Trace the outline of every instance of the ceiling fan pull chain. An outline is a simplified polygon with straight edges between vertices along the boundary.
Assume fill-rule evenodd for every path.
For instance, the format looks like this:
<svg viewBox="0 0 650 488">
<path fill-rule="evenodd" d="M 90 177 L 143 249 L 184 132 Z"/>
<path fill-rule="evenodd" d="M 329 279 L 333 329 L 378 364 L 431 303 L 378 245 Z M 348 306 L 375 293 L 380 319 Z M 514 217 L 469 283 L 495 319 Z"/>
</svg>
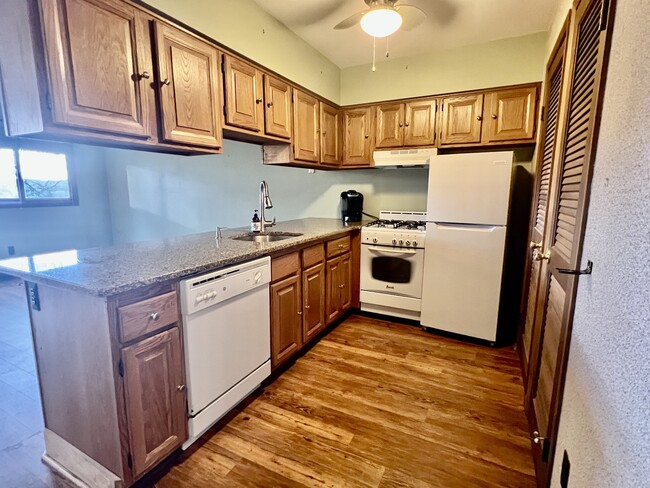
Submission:
<svg viewBox="0 0 650 488">
<path fill-rule="evenodd" d="M 385 57 L 388 58 L 389 58 L 389 52 L 388 41 L 390 36 L 386 36 L 386 46 Z"/>
<path fill-rule="evenodd" d="M 375 72 L 376 70 L 376 37 L 373 37 L 373 56 L 372 71 Z"/>
</svg>

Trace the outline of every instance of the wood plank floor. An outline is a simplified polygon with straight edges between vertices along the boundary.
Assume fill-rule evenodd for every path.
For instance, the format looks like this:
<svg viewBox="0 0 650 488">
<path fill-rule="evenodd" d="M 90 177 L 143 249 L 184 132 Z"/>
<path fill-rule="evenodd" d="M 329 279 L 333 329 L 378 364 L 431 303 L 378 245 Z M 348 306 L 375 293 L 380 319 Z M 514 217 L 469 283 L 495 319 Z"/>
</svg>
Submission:
<svg viewBox="0 0 650 488">
<path fill-rule="evenodd" d="M 229 422 L 203 436 L 203 444 L 189 455 L 185 455 L 155 484 L 156 488 L 187 486 L 204 487 L 446 487 L 510 487 L 523 488 L 536 486 L 525 417 L 522 407 L 523 391 L 516 352 L 511 348 L 494 349 L 465 343 L 423 332 L 419 328 L 360 316 L 351 316 L 271 384 L 257 393 L 253 400 L 233 414 Z"/>
</svg>

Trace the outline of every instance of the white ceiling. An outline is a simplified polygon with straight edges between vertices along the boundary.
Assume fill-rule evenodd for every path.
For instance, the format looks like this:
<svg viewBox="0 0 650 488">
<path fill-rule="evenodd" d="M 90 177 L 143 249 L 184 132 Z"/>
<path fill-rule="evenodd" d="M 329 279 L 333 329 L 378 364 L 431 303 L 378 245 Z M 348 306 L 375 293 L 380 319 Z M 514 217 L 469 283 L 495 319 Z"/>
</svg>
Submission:
<svg viewBox="0 0 650 488">
<path fill-rule="evenodd" d="M 411 4 L 419 7 L 427 13 L 427 19 L 419 26 L 408 32 L 401 30 L 389 38 L 389 49 L 391 59 L 529 34 L 548 30 L 561 0 L 399 0 L 397 4 Z M 289 28 L 341 68 L 370 63 L 372 58 L 372 38 L 363 32 L 358 25 L 346 30 L 333 30 L 334 26 L 344 19 L 368 7 L 363 0 L 255 0 L 258 5 Z M 377 39 L 378 60 L 384 55 L 385 41 Z"/>
</svg>

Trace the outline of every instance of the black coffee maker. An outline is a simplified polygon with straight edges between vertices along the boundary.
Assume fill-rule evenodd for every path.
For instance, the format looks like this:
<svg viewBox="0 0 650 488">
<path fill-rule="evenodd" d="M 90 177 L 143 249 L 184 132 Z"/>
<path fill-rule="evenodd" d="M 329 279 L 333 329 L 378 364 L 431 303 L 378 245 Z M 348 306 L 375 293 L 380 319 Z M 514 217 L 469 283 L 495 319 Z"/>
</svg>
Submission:
<svg viewBox="0 0 650 488">
<path fill-rule="evenodd" d="M 362 220 L 363 204 L 363 195 L 355 190 L 349 190 L 341 193 L 341 208 L 342 220 L 345 222 L 359 222 Z"/>
</svg>

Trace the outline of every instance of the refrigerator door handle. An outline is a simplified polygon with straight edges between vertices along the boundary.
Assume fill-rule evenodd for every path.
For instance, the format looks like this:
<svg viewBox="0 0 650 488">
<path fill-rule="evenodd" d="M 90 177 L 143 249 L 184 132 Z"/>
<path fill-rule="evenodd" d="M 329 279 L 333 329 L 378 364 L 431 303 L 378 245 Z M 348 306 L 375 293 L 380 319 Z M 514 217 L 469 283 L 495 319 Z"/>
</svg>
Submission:
<svg viewBox="0 0 650 488">
<path fill-rule="evenodd" d="M 486 224 L 474 224 L 440 223 L 433 223 L 436 227 L 444 229 L 470 230 L 474 231 L 491 232 L 503 226 L 492 225 Z"/>
</svg>

